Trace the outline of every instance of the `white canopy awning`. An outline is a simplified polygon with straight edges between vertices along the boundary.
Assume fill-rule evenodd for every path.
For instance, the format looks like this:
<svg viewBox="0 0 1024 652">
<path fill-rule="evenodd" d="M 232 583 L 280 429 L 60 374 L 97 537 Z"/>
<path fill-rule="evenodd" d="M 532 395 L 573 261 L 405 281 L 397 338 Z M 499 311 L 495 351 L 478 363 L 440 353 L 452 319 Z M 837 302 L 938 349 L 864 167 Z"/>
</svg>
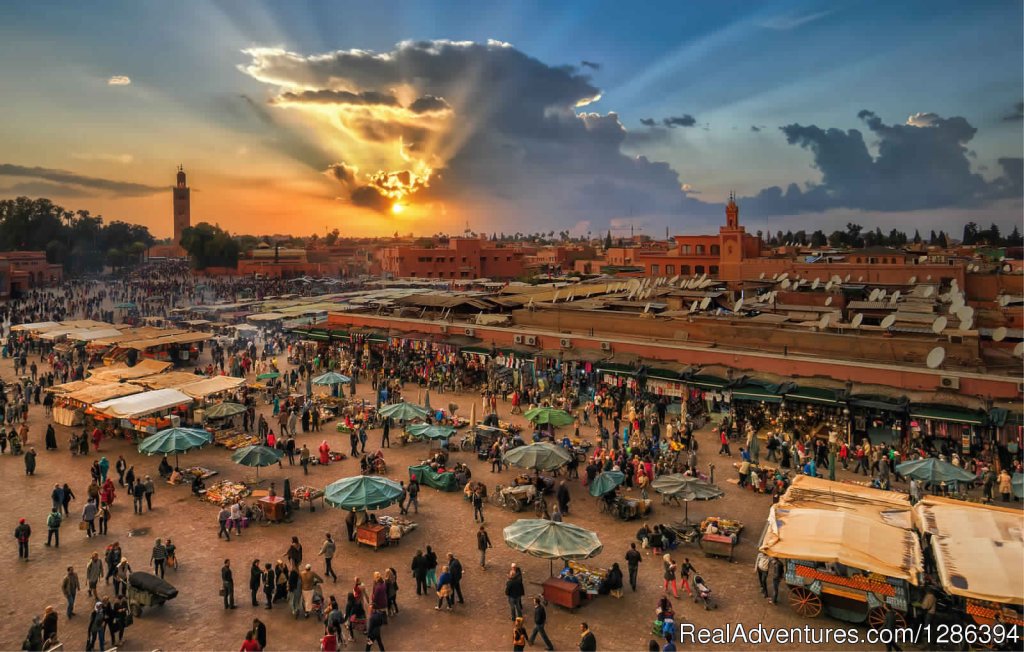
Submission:
<svg viewBox="0 0 1024 652">
<path fill-rule="evenodd" d="M 92 406 L 101 413 L 115 418 L 131 418 L 148 415 L 180 405 L 192 404 L 193 399 L 177 389 L 161 389 L 101 402 Z"/>
<path fill-rule="evenodd" d="M 220 392 L 232 390 L 245 383 L 245 379 L 231 376 L 214 376 L 179 388 L 182 392 L 196 399 L 203 398 Z"/>
</svg>

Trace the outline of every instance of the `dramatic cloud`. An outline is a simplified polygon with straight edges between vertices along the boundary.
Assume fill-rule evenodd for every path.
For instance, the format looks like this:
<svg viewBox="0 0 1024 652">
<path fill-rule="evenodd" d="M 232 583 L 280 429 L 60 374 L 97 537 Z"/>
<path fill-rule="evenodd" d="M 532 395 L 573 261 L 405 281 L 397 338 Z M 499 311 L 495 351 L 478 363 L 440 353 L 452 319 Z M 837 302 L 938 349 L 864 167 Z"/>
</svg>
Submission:
<svg viewBox="0 0 1024 652">
<path fill-rule="evenodd" d="M 0 188 L 0 196 L 7 197 L 23 196 L 36 197 L 73 197 L 77 198 L 94 197 L 96 193 L 83 188 L 44 181 L 27 181 Z"/>
<path fill-rule="evenodd" d="M 657 123 L 656 119 L 650 118 L 643 118 L 639 120 L 641 124 L 648 127 L 654 127 Z"/>
<path fill-rule="evenodd" d="M 393 95 L 371 91 L 356 93 L 334 90 L 318 90 L 295 93 L 291 92 L 282 93 L 273 103 L 287 103 L 291 102 L 315 104 L 399 106 L 398 100 Z"/>
<path fill-rule="evenodd" d="M 919 112 L 908 117 L 905 125 L 916 127 L 931 127 L 938 126 L 942 121 L 941 117 L 934 113 L 930 112 Z"/>
<path fill-rule="evenodd" d="M 676 174 L 668 165 L 624 154 L 620 149 L 629 134 L 614 113 L 582 113 L 579 108 L 598 101 L 601 92 L 574 66 L 550 66 L 502 42 L 403 42 L 385 54 L 351 49 L 309 56 L 268 47 L 246 50 L 252 61 L 240 70 L 274 88 L 272 106 L 302 112 L 322 141 L 336 143 L 335 161 L 342 159 L 349 165 L 342 175 L 351 202 L 385 212 L 395 202 L 464 200 L 468 206 L 478 202 L 516 223 L 550 224 L 555 216 L 589 219 L 635 210 L 675 214 L 683 197 Z M 367 97 L 370 92 L 395 98 L 396 105 L 337 103 L 334 98 Z M 333 167 L 326 174 L 338 178 Z"/>
<path fill-rule="evenodd" d="M 1003 121 L 1015 122 L 1024 120 L 1024 102 L 1018 102 L 1015 106 L 1013 111 L 1003 117 Z"/>
<path fill-rule="evenodd" d="M 696 125 L 696 119 L 691 115 L 685 114 L 681 116 L 672 116 L 664 118 L 662 122 L 667 127 L 673 128 L 678 127 L 691 127 Z"/>
<path fill-rule="evenodd" d="M 762 128 L 756 125 L 751 125 L 750 127 L 750 131 L 755 132 L 761 132 Z"/>
<path fill-rule="evenodd" d="M 598 70 L 601 68 L 601 64 L 599 63 L 584 60 L 579 64 L 583 67 L 589 68 L 594 70 Z"/>
<path fill-rule="evenodd" d="M 344 185 L 349 186 L 356 186 L 356 176 L 359 170 L 342 162 L 330 165 L 325 172 L 326 175 Z"/>
<path fill-rule="evenodd" d="M 123 197 L 137 197 L 151 195 L 166 190 L 166 186 L 155 186 L 80 175 L 67 171 L 38 167 L 31 167 L 9 164 L 0 164 L 0 176 L 7 176 L 48 181 L 54 183 L 74 187 L 95 190 Z"/>
<path fill-rule="evenodd" d="M 124 164 L 126 165 L 132 163 L 134 159 L 133 155 L 129 154 L 90 153 L 72 153 L 71 157 L 78 160 L 89 161 L 94 161 L 114 163 Z"/>
<path fill-rule="evenodd" d="M 131 80 L 128 76 L 118 75 L 109 77 L 106 83 L 110 86 L 127 86 L 131 84 Z"/>
</svg>

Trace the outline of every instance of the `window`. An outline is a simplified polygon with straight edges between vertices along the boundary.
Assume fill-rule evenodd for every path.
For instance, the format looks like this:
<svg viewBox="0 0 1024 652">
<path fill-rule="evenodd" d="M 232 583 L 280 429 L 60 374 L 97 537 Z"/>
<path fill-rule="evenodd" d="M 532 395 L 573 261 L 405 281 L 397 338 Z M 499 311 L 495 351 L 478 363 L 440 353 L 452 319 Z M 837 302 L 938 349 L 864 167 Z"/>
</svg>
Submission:
<svg viewBox="0 0 1024 652">
<path fill-rule="evenodd" d="M 709 267 L 709 274 L 712 276 L 717 276 L 719 272 L 719 267 L 715 265 L 713 265 Z"/>
<path fill-rule="evenodd" d="M 720 255 L 720 246 L 718 245 L 711 245 L 710 250 L 711 255 L 717 256 Z"/>
<path fill-rule="evenodd" d="M 436 260 L 436 262 L 441 262 L 441 263 L 445 262 L 445 258 L 443 257 L 437 257 Z"/>
<path fill-rule="evenodd" d="M 506 262 L 511 262 L 511 257 L 509 256 L 510 257 L 506 257 Z"/>
<path fill-rule="evenodd" d="M 463 256 L 461 259 L 462 264 L 467 262 L 467 257 Z"/>
<path fill-rule="evenodd" d="M 701 274 L 705 273 L 705 269 L 703 265 L 698 265 L 694 267 L 695 273 L 696 274 Z"/>
<path fill-rule="evenodd" d="M 659 274 L 659 265 L 657 264 L 651 264 L 650 269 L 650 273 L 653 277 L 654 276 Z"/>
<path fill-rule="evenodd" d="M 460 275 L 462 278 L 466 278 L 469 276 L 468 272 L 463 271 Z"/>
<path fill-rule="evenodd" d="M 675 271 L 675 266 L 668 263 L 665 267 L 665 274 L 668 275 L 674 275 Z"/>
<path fill-rule="evenodd" d="M 682 245 L 682 253 L 685 254 L 690 254 L 691 252 L 691 246 L 687 244 L 683 244 L 685 245 Z"/>
<path fill-rule="evenodd" d="M 680 268 L 680 273 L 683 275 L 688 275 L 691 273 L 689 265 L 681 265 Z"/>
<path fill-rule="evenodd" d="M 705 246 L 703 245 L 696 245 L 696 254 L 700 255 L 705 253 Z"/>
</svg>

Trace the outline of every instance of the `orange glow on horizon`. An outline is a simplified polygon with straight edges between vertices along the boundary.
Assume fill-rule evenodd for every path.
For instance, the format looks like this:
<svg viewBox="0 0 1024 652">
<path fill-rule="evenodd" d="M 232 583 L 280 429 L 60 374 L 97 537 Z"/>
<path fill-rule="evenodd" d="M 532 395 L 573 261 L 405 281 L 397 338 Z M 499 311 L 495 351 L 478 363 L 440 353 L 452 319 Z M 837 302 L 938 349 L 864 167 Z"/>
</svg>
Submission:
<svg viewBox="0 0 1024 652">
<path fill-rule="evenodd" d="M 393 215 L 400 215 L 406 210 L 406 206 L 399 202 L 395 202 L 391 207 L 391 211 Z"/>
</svg>

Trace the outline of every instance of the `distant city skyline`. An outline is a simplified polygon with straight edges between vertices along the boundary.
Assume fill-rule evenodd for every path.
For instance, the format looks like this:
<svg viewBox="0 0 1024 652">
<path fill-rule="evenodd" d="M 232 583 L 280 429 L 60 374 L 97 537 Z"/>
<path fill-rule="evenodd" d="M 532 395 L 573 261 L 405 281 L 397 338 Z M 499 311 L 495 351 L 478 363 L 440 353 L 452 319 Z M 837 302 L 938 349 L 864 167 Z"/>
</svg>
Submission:
<svg viewBox="0 0 1024 652">
<path fill-rule="evenodd" d="M 338 228 L 344 236 L 459 233 L 468 225 L 479 232 L 642 232 L 653 236 L 718 229 L 728 192 L 735 190 L 747 231 L 833 230 L 851 222 L 910 232 L 944 229 L 955 238 L 965 222 L 998 223 L 1007 233 L 1021 222 L 1024 166 L 1024 10 L 1019 2 L 779 2 L 521 3 L 487 6 L 462 1 L 346 3 L 199 2 L 135 3 L 100 0 L 86 5 L 0 5 L 0 83 L 7 89 L 0 131 L 0 198 L 27 195 L 146 225 L 158 237 L 171 236 L 174 174 L 184 164 L 192 188 L 190 221 L 217 223 L 235 233 L 308 235 Z"/>
</svg>

